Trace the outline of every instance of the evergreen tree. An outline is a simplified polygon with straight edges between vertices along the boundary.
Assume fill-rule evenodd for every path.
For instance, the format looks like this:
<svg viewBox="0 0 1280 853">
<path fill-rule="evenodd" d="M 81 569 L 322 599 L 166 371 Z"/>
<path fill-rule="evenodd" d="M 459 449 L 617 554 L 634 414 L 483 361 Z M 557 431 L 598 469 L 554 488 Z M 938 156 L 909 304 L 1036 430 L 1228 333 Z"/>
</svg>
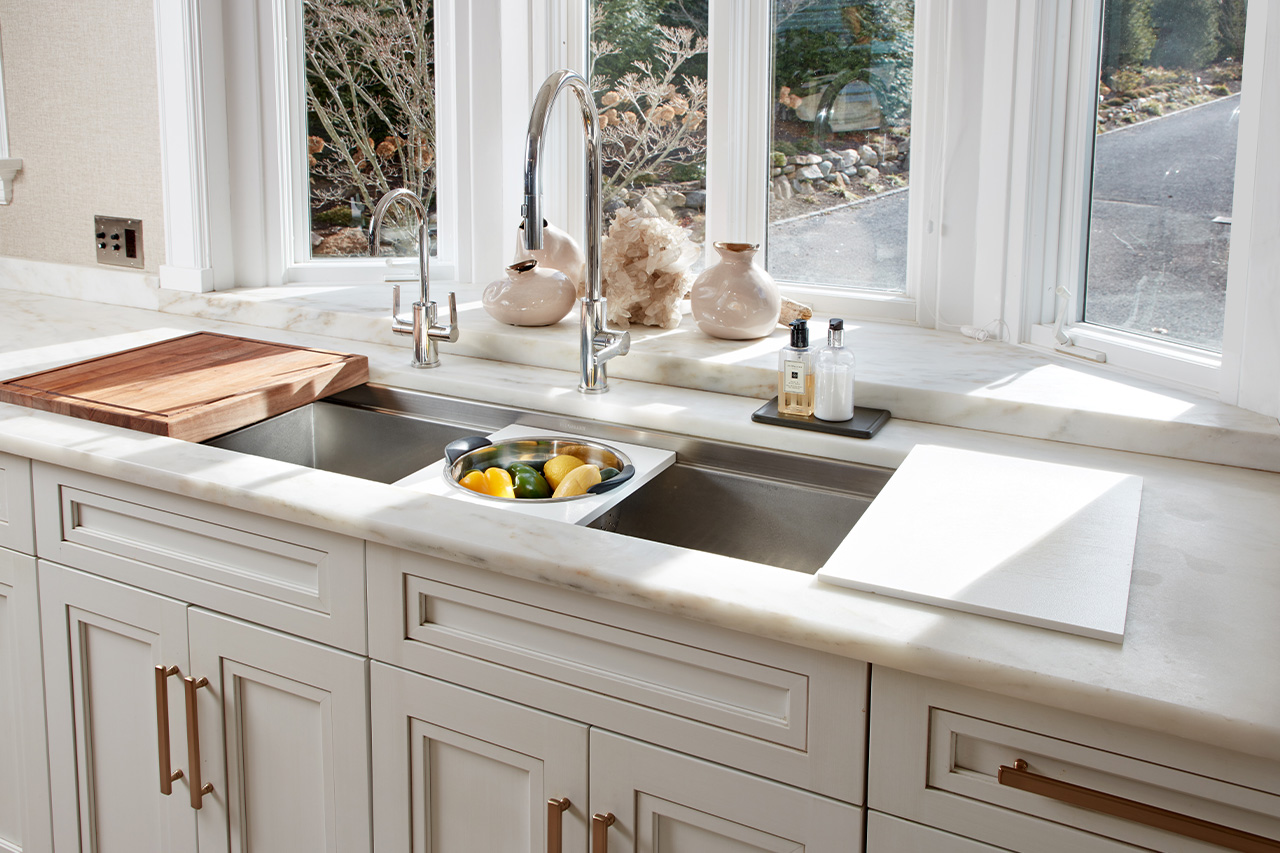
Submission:
<svg viewBox="0 0 1280 853">
<path fill-rule="evenodd" d="M 1219 53 L 1218 35 L 1220 11 L 1220 0 L 1154 0 L 1152 7 L 1152 20 L 1159 34 L 1149 62 L 1163 67 L 1197 70 L 1207 66 Z"/>
<path fill-rule="evenodd" d="M 1107 77 L 1115 69 L 1142 65 L 1148 60 L 1156 43 L 1156 33 L 1152 20 L 1152 10 L 1153 0 L 1107 0 L 1104 7 L 1102 62 L 1103 76 Z"/>
</svg>

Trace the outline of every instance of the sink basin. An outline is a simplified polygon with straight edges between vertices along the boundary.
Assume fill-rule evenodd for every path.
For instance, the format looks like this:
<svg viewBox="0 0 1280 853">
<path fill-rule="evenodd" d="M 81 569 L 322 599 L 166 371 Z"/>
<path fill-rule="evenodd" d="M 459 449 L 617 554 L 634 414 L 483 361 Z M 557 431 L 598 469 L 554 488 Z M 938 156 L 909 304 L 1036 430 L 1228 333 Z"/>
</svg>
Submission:
<svg viewBox="0 0 1280 853">
<path fill-rule="evenodd" d="M 733 460 L 727 469 L 687 462 L 687 455 L 622 503 L 610 528 L 620 534 L 809 573 L 821 568 L 853 527 L 888 478 L 890 471 L 751 448 L 732 447 Z M 785 469 L 786 479 L 761 475 L 762 469 L 782 474 Z M 607 517 L 591 526 L 608 524 Z"/>
<path fill-rule="evenodd" d="M 475 434 L 477 429 L 450 423 L 443 423 L 330 402 L 319 401 L 207 441 L 208 445 L 384 483 L 392 483 L 442 458 L 445 445 L 457 438 Z"/>
<path fill-rule="evenodd" d="M 443 446 L 459 437 L 489 433 L 514 424 L 615 442 L 675 451 L 677 462 L 589 526 L 615 533 L 808 573 L 819 570 L 890 478 L 891 470 L 794 454 L 371 385 L 362 385 L 296 410 L 205 442 L 218 447 L 391 484 L 443 458 Z"/>
</svg>

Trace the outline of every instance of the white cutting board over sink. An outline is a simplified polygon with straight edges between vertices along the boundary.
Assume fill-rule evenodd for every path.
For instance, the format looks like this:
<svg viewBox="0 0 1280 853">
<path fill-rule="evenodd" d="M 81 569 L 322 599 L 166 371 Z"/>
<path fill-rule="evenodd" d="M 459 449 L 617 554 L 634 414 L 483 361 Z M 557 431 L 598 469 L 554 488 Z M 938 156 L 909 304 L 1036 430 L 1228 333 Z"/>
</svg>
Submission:
<svg viewBox="0 0 1280 853">
<path fill-rule="evenodd" d="M 817 576 L 825 582 L 1114 642 L 1122 643 L 1143 479 L 1133 475 L 922 444 L 914 448 Z"/>
</svg>

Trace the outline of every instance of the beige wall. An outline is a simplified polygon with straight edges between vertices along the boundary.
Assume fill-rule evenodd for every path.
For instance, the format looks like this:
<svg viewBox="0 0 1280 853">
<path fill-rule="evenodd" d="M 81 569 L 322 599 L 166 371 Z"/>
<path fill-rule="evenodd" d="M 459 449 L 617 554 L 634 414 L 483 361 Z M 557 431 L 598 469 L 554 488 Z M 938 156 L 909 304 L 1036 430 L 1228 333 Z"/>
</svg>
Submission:
<svg viewBox="0 0 1280 853">
<path fill-rule="evenodd" d="M 11 156 L 23 159 L 10 206 L 0 206 L 0 256 L 95 266 L 93 216 L 99 214 L 143 219 L 145 269 L 153 272 L 164 260 L 163 209 L 153 0 L 0 0 L 0 31 Z"/>
</svg>

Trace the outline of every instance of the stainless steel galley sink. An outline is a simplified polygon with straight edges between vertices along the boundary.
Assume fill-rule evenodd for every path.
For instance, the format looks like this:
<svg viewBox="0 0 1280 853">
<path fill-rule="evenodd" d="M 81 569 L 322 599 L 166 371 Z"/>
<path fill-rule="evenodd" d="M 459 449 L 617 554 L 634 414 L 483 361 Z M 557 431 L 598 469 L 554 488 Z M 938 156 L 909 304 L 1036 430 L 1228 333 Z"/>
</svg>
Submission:
<svg viewBox="0 0 1280 853">
<path fill-rule="evenodd" d="M 390 484 L 442 458 L 444 445 L 458 437 L 488 433 L 514 423 L 598 439 L 668 449 L 677 453 L 677 462 L 591 526 L 633 537 L 809 573 L 825 563 L 893 473 L 886 469 L 517 409 L 365 384 L 290 412 L 205 442 L 213 446 Z"/>
</svg>

